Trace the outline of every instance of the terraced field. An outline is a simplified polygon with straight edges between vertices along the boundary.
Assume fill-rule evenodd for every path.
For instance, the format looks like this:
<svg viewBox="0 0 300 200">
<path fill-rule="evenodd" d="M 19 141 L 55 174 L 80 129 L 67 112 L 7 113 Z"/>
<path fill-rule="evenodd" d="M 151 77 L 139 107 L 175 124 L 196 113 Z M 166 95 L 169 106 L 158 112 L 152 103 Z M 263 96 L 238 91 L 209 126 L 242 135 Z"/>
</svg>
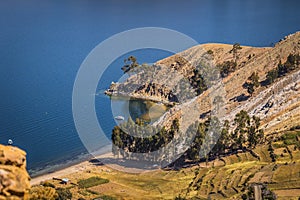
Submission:
<svg viewBox="0 0 300 200">
<path fill-rule="evenodd" d="M 251 185 L 260 183 L 268 185 L 266 186 L 275 193 L 279 199 L 298 199 L 300 188 L 300 152 L 297 145 L 298 139 L 297 137 L 298 131 L 285 133 L 288 135 L 283 135 L 283 138 L 271 143 L 271 145 L 274 149 L 276 161 L 272 162 L 269 145 L 263 145 L 259 146 L 253 150 L 255 157 L 249 152 L 235 154 L 220 158 L 224 165 L 218 165 L 214 164 L 215 161 L 208 163 L 207 167 L 200 165 L 198 172 L 194 179 L 191 183 L 185 196 L 187 199 L 195 197 L 205 199 L 241 199 L 241 195 L 247 193 Z"/>
</svg>

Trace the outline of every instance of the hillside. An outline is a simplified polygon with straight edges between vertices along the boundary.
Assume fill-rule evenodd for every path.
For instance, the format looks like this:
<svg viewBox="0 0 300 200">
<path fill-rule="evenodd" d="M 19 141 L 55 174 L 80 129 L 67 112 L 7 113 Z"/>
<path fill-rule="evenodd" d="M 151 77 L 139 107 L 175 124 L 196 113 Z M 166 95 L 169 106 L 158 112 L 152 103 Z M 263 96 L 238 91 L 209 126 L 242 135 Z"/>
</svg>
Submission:
<svg viewBox="0 0 300 200">
<path fill-rule="evenodd" d="M 196 197 L 205 198 L 209 196 L 213 199 L 238 199 L 247 194 L 249 198 L 258 187 L 267 195 L 274 195 L 270 190 L 276 193 L 277 197 L 284 198 L 291 194 L 291 199 L 299 197 L 298 171 L 293 169 L 298 169 L 299 143 L 299 132 L 293 132 L 300 123 L 300 113 L 299 109 L 300 99 L 299 85 L 300 77 L 300 32 L 285 37 L 273 47 L 260 48 L 247 46 L 220 44 L 204 44 L 196 46 L 159 61 L 151 66 L 137 64 L 135 57 L 133 63 L 128 66 L 129 79 L 122 83 L 113 83 L 106 94 L 114 96 L 123 96 L 163 103 L 171 107 L 153 125 L 163 126 L 168 130 L 174 130 L 174 121 L 178 120 L 179 125 L 183 133 L 190 129 L 194 122 L 200 123 L 198 129 L 208 122 L 211 122 L 212 116 L 216 116 L 222 123 L 229 122 L 228 139 L 223 139 L 225 143 L 232 142 L 229 146 L 222 147 L 220 152 L 211 153 L 208 157 L 210 164 L 208 168 L 200 159 L 199 170 L 186 192 L 180 193 L 186 198 Z M 253 146 L 250 141 L 249 135 L 239 141 L 234 134 L 248 132 L 252 129 L 238 125 L 238 117 L 244 115 L 243 111 L 258 120 L 258 125 L 264 132 L 264 138 Z M 124 142 L 118 144 L 134 151 L 139 150 L 134 145 L 136 141 L 129 138 L 122 130 L 114 129 L 112 138 L 124 138 Z M 191 159 L 190 155 L 193 149 L 201 152 L 197 146 L 203 143 L 199 142 L 190 148 L 184 159 Z M 286 169 L 291 169 L 294 178 L 292 181 L 291 175 L 285 174 Z M 179 132 L 173 138 L 185 140 L 186 136 L 182 137 Z M 126 130 L 133 130 L 129 122 L 125 125 Z M 166 136 L 172 137 L 167 131 Z M 285 182 L 284 177 L 290 180 Z M 294 139 L 289 140 L 285 137 Z"/>
<path fill-rule="evenodd" d="M 195 118 L 210 112 L 213 109 L 212 100 L 216 95 L 221 95 L 223 99 L 222 115 L 223 119 L 232 120 L 236 114 L 242 110 L 245 110 L 252 115 L 258 115 L 262 120 L 262 126 L 267 134 L 277 131 L 287 130 L 298 122 L 300 117 L 299 106 L 299 68 L 278 78 L 274 83 L 267 85 L 265 84 L 267 73 L 271 70 L 277 67 L 277 64 L 286 62 L 290 54 L 297 55 L 300 53 L 300 32 L 288 36 L 273 47 L 262 48 L 243 46 L 235 54 L 231 51 L 234 46 L 225 44 L 204 44 L 193 47 L 185 51 L 157 62 L 154 66 L 142 68 L 142 76 L 137 69 L 137 74 L 133 75 L 124 83 L 120 83 L 113 84 L 106 94 L 113 95 L 123 95 L 138 98 L 152 100 L 165 103 L 169 105 L 179 99 L 181 105 L 175 106 L 162 116 L 158 123 L 165 125 L 169 123 L 173 120 L 175 115 L 183 117 L 185 110 L 189 110 L 188 107 L 194 107 L 197 112 Z M 219 71 L 219 66 L 226 66 L 235 62 L 235 66 L 233 70 L 224 77 L 215 78 L 218 84 L 210 83 L 207 77 L 203 78 L 207 85 L 211 86 L 200 94 L 194 95 L 198 99 L 173 98 L 177 95 L 174 91 L 179 83 L 181 78 L 184 77 L 190 80 L 194 74 L 193 70 L 207 66 L 211 71 L 215 70 Z M 248 77 L 254 72 L 258 74 L 260 85 L 251 96 L 247 93 L 247 89 L 243 86 Z M 191 86 L 185 86 L 187 91 L 192 88 Z M 218 72 L 213 72 L 212 76 L 216 76 Z M 181 85 L 191 83 L 187 81 Z M 190 104 L 185 102 L 190 100 Z M 188 115 L 192 115 L 189 111 Z"/>
</svg>

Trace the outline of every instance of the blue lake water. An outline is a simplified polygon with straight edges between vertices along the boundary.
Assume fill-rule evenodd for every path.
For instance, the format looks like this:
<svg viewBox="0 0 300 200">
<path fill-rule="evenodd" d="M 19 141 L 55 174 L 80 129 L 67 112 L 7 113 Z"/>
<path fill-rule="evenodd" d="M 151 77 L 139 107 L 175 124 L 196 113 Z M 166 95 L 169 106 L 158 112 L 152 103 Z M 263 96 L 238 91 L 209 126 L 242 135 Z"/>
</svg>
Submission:
<svg viewBox="0 0 300 200">
<path fill-rule="evenodd" d="M 73 122 L 72 111 L 72 93 L 73 85 L 78 69 L 85 58 L 96 45 L 114 34 L 130 29 L 140 27 L 161 27 L 173 29 L 188 35 L 200 43 L 214 42 L 229 43 L 239 42 L 243 45 L 262 46 L 270 46 L 285 36 L 298 30 L 300 24 L 299 1 L 273 0 L 260 1 L 256 0 L 246 1 L 233 0 L 225 1 L 214 0 L 200 1 L 107 1 L 35 1 L 31 0 L 25 1 L 10 0 L 0 2 L 0 115 L 0 144 L 6 144 L 8 139 L 12 138 L 15 145 L 27 151 L 28 168 L 33 169 L 65 160 L 86 152 L 85 148 L 79 138 Z M 146 62 L 152 63 L 172 54 L 163 51 L 147 49 L 133 52 L 121 56 L 111 64 L 100 81 L 98 87 L 98 91 L 103 90 L 109 86 L 110 82 L 118 80 L 122 75 L 121 67 L 126 56 L 135 55 L 141 63 Z M 97 113 L 100 123 L 109 139 L 112 129 L 115 124 L 110 106 L 110 99 L 99 94 L 96 98 L 96 108 L 105 108 L 103 112 Z"/>
</svg>

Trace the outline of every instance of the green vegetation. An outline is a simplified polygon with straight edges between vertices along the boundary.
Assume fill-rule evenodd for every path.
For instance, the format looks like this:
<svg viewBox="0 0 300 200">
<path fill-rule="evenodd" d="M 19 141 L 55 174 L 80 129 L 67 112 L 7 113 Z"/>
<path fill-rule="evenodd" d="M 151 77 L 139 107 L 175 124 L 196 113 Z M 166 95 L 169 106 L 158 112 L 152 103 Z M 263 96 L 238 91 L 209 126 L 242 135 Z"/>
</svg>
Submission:
<svg viewBox="0 0 300 200">
<path fill-rule="evenodd" d="M 125 151 L 119 151 L 119 149 L 113 149 L 113 152 L 116 154 L 122 153 L 122 157 L 126 156 L 126 152 L 138 152 L 142 153 L 154 151 L 167 144 L 171 141 L 179 129 L 179 124 L 178 119 L 173 120 L 171 127 L 168 131 L 164 127 L 160 129 L 152 126 L 147 125 L 143 126 L 136 125 L 130 117 L 127 122 L 123 123 L 119 126 L 115 126 L 113 130 L 112 136 L 112 140 L 115 145 Z M 149 137 L 142 137 L 144 135 L 153 135 Z M 140 137 L 133 137 L 133 135 L 140 136 Z"/>
<path fill-rule="evenodd" d="M 274 153 L 274 149 L 271 143 L 270 142 L 268 149 L 270 156 L 272 160 L 272 162 L 275 162 L 276 160 L 276 154 Z"/>
<path fill-rule="evenodd" d="M 69 189 L 65 188 L 57 188 L 56 191 L 58 195 L 59 196 L 55 199 L 58 200 L 71 200 L 72 198 L 72 194 Z"/>
<path fill-rule="evenodd" d="M 88 188 L 102 184 L 110 182 L 109 181 L 108 179 L 104 179 L 96 176 L 95 177 L 91 177 L 87 179 L 79 180 L 78 183 L 79 188 Z"/>
<path fill-rule="evenodd" d="M 274 82 L 278 77 L 278 69 L 276 68 L 271 70 L 267 73 L 266 77 L 267 83 L 270 84 Z"/>
<path fill-rule="evenodd" d="M 288 132 L 281 136 L 280 140 L 282 140 L 284 145 L 285 148 L 288 145 L 296 145 L 296 147 L 300 147 L 300 131 L 291 131 L 289 132 Z"/>
<path fill-rule="evenodd" d="M 205 159 L 212 159 L 216 157 L 216 155 L 224 154 L 229 151 L 232 152 L 238 150 L 238 149 L 253 148 L 258 144 L 262 142 L 263 136 L 263 130 L 258 128 L 260 124 L 260 120 L 257 116 L 250 117 L 247 112 L 242 110 L 241 112 L 236 115 L 233 126 L 235 127 L 231 133 L 229 130 L 230 125 L 229 121 L 225 121 L 223 125 L 221 125 L 220 121 L 215 117 L 210 118 L 202 123 L 196 123 L 190 126 L 187 132 L 196 132 L 195 138 L 190 148 L 187 152 L 188 158 L 192 160 L 198 160 L 201 149 L 205 151 L 210 145 L 214 145 L 214 146 L 211 152 L 204 152 L 210 156 Z M 208 132 L 212 133 L 209 137 L 209 139 L 204 142 L 204 140 Z M 203 145 L 206 146 L 208 147 L 203 147 Z"/>
<path fill-rule="evenodd" d="M 237 66 L 237 60 L 239 59 L 238 54 L 238 50 L 242 49 L 242 48 L 239 43 L 235 43 L 234 45 L 233 43 L 233 48 L 231 49 L 229 53 L 232 53 L 233 55 L 234 62 Z"/>
<path fill-rule="evenodd" d="M 208 50 L 207 53 L 211 55 L 214 53 L 212 50 Z"/>
<path fill-rule="evenodd" d="M 236 62 L 232 61 L 226 61 L 221 64 L 218 64 L 217 67 L 220 71 L 220 76 L 223 78 L 227 77 L 229 74 L 235 71 L 237 66 Z"/>
<path fill-rule="evenodd" d="M 207 86 L 205 83 L 204 79 L 202 75 L 198 69 L 194 69 L 193 71 L 193 75 L 189 80 L 189 81 L 191 85 L 195 90 L 197 95 L 199 95 L 206 90 L 207 90 L 208 87 Z"/>
<path fill-rule="evenodd" d="M 248 112 L 241 110 L 236 116 L 234 120 L 236 126 L 234 131 L 233 132 L 233 146 L 236 145 L 242 147 L 246 143 L 249 148 L 254 148 L 257 144 L 261 143 L 264 135 L 262 129 L 259 129 L 260 123 L 260 118 L 259 118 L 255 116 L 250 117 L 247 113 Z"/>
<path fill-rule="evenodd" d="M 248 78 L 246 82 L 244 83 L 243 87 L 247 89 L 247 93 L 248 92 L 251 97 L 253 93 L 254 93 L 255 89 L 256 88 L 260 86 L 258 74 L 257 72 L 253 72 Z"/>
<path fill-rule="evenodd" d="M 139 65 L 136 58 L 133 56 L 132 56 L 128 57 L 128 58 L 124 60 L 124 66 L 120 69 L 122 69 L 124 73 L 126 73 L 130 71 L 139 66 Z"/>
<path fill-rule="evenodd" d="M 227 120 L 223 124 L 215 117 L 208 118 L 205 122 L 199 123 L 195 123 L 189 126 L 186 134 L 188 138 L 194 138 L 189 148 L 184 156 L 178 159 L 182 161 L 187 160 L 199 161 L 200 157 L 200 151 L 206 155 L 206 160 L 213 159 L 218 155 L 236 151 L 239 149 L 244 150 L 247 148 L 252 149 L 258 144 L 262 142 L 263 136 L 263 130 L 259 129 L 260 119 L 255 116 L 250 117 L 246 111 L 242 111 L 236 115 L 232 126 Z M 127 122 L 114 127 L 112 135 L 112 141 L 118 148 L 113 145 L 113 152 L 117 155 L 121 154 L 124 157 L 129 156 L 128 153 L 133 152 L 152 152 L 169 143 L 178 132 L 179 128 L 179 122 L 176 118 L 168 131 L 164 128 L 158 129 L 151 126 L 138 126 L 129 118 Z M 143 135 L 151 133 L 152 137 L 142 137 Z M 235 127 L 231 133 L 229 129 L 230 125 L 231 126 Z M 127 133 L 134 133 L 134 135 L 141 137 L 135 137 Z M 216 97 L 215 101 L 220 101 L 223 100 Z M 209 152 L 206 151 L 212 147 L 214 148 Z M 162 159 L 158 156 L 155 158 L 150 159 Z"/>
<path fill-rule="evenodd" d="M 300 195 L 300 151 L 296 148 L 291 148 L 295 145 L 288 145 L 286 149 L 281 147 L 277 148 L 274 144 L 278 143 L 282 143 L 286 140 L 291 140 L 292 144 L 298 141 L 299 130 L 287 131 L 283 133 L 279 133 L 280 137 L 276 137 L 269 141 L 268 145 L 263 144 L 256 146 L 253 150 L 258 158 L 254 157 L 252 153 L 246 152 L 234 154 L 221 158 L 225 165 L 218 164 L 218 159 L 211 161 L 211 167 L 207 168 L 200 167 L 194 170 L 194 176 L 186 190 L 177 195 L 177 198 L 186 199 L 205 199 L 209 198 L 214 199 L 254 199 L 254 185 L 260 185 L 262 191 L 263 199 L 275 199 L 275 193 L 278 199 L 296 199 L 295 197 Z M 287 156 L 280 156 L 281 152 L 286 152 Z"/>
<path fill-rule="evenodd" d="M 272 83 L 279 77 L 281 77 L 290 72 L 298 68 L 299 68 L 300 60 L 300 56 L 299 54 L 293 55 L 295 54 L 289 54 L 285 63 L 283 65 L 280 61 L 276 68 L 269 71 L 266 76 L 266 80 L 267 84 L 271 84 Z"/>
<path fill-rule="evenodd" d="M 262 143 L 257 145 L 248 151 L 242 151 L 218 156 L 213 159 L 209 159 L 207 165 L 201 162 L 196 165 L 185 168 L 178 169 L 178 171 L 172 170 L 158 170 L 137 174 L 132 174 L 112 169 L 107 173 L 107 166 L 101 166 L 94 168 L 89 172 L 83 171 L 77 174 L 70 175 L 70 179 L 77 181 L 90 178 L 92 172 L 95 176 L 110 180 L 110 183 L 93 187 L 88 189 L 76 187 L 69 189 L 73 195 L 73 199 L 142 199 L 234 199 L 253 198 L 253 187 L 256 185 L 261 185 L 264 199 L 271 199 L 276 194 L 279 199 L 296 199 L 300 194 L 300 153 L 299 149 L 294 147 L 299 138 L 300 130 L 294 127 L 293 131 L 288 131 L 277 133 L 273 137 L 267 138 L 267 144 Z M 284 147 L 278 147 L 274 144 L 284 144 L 284 140 L 294 144 Z M 58 181 L 52 180 L 50 183 L 60 187 L 70 187 L 67 185 L 61 185 Z M 243 112 L 237 121 L 246 121 L 246 125 L 248 119 Z M 272 163 L 272 153 L 277 158 Z M 205 130 L 199 130 L 199 133 L 206 134 Z M 51 187 L 38 186 L 47 190 Z M 211 119 L 213 124 L 216 125 L 215 119 Z M 225 128 L 224 123 L 219 126 Z M 247 140 L 244 145 L 248 146 Z M 208 126 L 203 124 L 203 128 Z"/>
</svg>

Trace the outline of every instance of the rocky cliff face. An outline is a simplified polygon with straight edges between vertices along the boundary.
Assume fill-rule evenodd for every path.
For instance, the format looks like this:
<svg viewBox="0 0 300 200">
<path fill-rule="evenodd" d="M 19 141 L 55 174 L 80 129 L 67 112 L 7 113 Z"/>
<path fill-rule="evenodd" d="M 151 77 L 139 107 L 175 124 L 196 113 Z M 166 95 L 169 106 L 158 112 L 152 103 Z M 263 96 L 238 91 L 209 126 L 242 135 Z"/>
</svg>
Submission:
<svg viewBox="0 0 300 200">
<path fill-rule="evenodd" d="M 30 181 L 29 183 L 30 178 L 26 170 L 26 153 L 18 148 L 17 147 L 0 145 L 0 200 L 5 199 L 13 200 L 22 199 L 28 199 L 28 194 L 30 187 Z"/>
</svg>

